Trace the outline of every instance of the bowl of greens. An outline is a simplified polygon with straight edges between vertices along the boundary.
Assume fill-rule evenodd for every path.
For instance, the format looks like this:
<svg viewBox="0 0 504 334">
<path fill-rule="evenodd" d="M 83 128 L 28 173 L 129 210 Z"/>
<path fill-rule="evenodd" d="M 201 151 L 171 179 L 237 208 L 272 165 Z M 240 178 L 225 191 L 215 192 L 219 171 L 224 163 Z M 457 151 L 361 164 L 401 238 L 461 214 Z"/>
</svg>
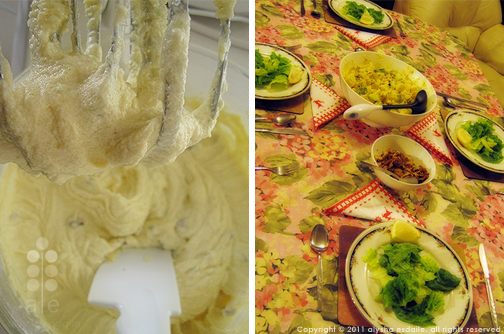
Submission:
<svg viewBox="0 0 504 334">
<path fill-rule="evenodd" d="M 489 117 L 489 116 L 470 110 L 461 109 L 452 112 L 445 117 L 445 130 L 448 138 L 459 153 L 476 165 L 489 171 L 500 173 L 504 173 L 504 157 L 503 153 L 504 145 L 504 128 Z"/>
<path fill-rule="evenodd" d="M 393 21 L 388 12 L 378 5 L 370 1 L 364 0 L 329 0 L 328 4 L 331 10 L 346 21 L 361 27 L 374 30 L 386 30 L 393 26 Z"/>
<path fill-rule="evenodd" d="M 312 79 L 310 71 L 307 65 L 293 53 L 274 45 L 263 43 L 255 43 L 255 98 L 263 100 L 283 100 L 299 96 L 308 90 L 311 84 Z"/>
<path fill-rule="evenodd" d="M 347 286 L 353 301 L 362 315 L 378 330 L 393 333 L 419 332 L 428 333 L 450 333 L 459 331 L 467 322 L 471 313 L 473 302 L 471 280 L 463 262 L 454 250 L 442 239 L 431 230 L 401 221 L 377 224 L 365 230 L 354 240 L 347 255 L 345 271 Z M 394 226 L 399 222 L 401 229 L 406 225 L 417 233 L 418 237 L 406 243 L 403 238 L 394 239 Z"/>
</svg>

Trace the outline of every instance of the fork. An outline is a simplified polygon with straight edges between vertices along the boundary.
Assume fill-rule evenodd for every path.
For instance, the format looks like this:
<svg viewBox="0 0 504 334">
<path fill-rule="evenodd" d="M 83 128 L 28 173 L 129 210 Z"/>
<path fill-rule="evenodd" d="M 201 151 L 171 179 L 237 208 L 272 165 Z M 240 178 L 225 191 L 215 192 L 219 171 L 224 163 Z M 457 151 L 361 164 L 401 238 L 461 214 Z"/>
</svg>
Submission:
<svg viewBox="0 0 504 334">
<path fill-rule="evenodd" d="M 288 165 L 278 166 L 269 167 L 261 166 L 256 166 L 255 168 L 256 172 L 258 170 L 267 170 L 280 176 L 284 176 L 292 174 L 297 170 L 299 166 L 299 162 L 294 162 Z"/>
</svg>

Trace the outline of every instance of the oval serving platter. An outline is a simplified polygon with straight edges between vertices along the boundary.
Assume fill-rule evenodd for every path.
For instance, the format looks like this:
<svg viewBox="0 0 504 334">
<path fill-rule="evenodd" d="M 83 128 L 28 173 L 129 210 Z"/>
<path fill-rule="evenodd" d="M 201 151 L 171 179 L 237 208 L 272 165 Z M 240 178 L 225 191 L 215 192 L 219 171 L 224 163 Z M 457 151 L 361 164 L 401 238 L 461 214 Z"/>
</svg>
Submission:
<svg viewBox="0 0 504 334">
<path fill-rule="evenodd" d="M 481 113 L 475 111 L 463 109 L 459 109 L 452 112 L 445 117 L 445 131 L 448 138 L 457 151 L 474 164 L 486 170 L 498 173 L 504 173 L 504 160 L 500 163 L 496 164 L 485 161 L 474 152 L 466 148 L 458 141 L 456 133 L 461 124 L 468 121 L 476 122 L 479 117 L 489 119 L 493 122 L 494 132 L 504 143 L 504 128 L 497 124 L 489 117 Z"/>
<path fill-rule="evenodd" d="M 357 4 L 366 6 L 367 8 L 371 8 L 380 11 L 384 14 L 383 22 L 375 24 L 364 24 L 360 22 L 351 16 L 347 15 L 343 9 L 345 6 L 347 1 L 351 1 L 349 0 L 329 0 L 329 6 L 332 11 L 340 17 L 345 20 L 351 23 L 361 27 L 373 30 L 384 30 L 388 29 L 393 26 L 393 21 L 391 17 L 388 12 L 378 5 L 370 1 L 364 0 L 351 0 L 357 3 Z"/>
<path fill-rule="evenodd" d="M 368 322 L 381 331 L 392 333 L 452 333 L 460 331 L 467 322 L 470 316 L 473 302 L 471 282 L 467 271 L 462 261 L 451 247 L 431 231 L 416 225 L 421 234 L 418 244 L 422 246 L 424 251 L 430 254 L 436 261 L 440 268 L 444 268 L 461 279 L 459 286 L 455 289 L 445 294 L 445 307 L 434 314 L 436 326 L 425 327 L 409 324 L 401 321 L 397 318 L 392 310 L 386 310 L 383 304 L 374 300 L 381 290 L 381 286 L 373 277 L 362 258 L 370 247 L 376 249 L 391 242 L 390 230 L 393 222 L 386 222 L 372 226 L 361 233 L 353 242 L 348 253 L 345 269 L 346 282 L 352 299 L 361 314 L 365 317 Z"/>
<path fill-rule="evenodd" d="M 263 43 L 255 43 L 255 49 L 259 51 L 262 56 L 268 56 L 273 52 L 289 59 L 291 63 L 297 65 L 303 72 L 301 80 L 295 84 L 277 89 L 259 88 L 255 88 L 255 98 L 263 100 L 283 100 L 299 96 L 308 90 L 311 84 L 312 80 L 311 72 L 306 64 L 294 54 L 280 47 L 274 45 Z"/>
</svg>

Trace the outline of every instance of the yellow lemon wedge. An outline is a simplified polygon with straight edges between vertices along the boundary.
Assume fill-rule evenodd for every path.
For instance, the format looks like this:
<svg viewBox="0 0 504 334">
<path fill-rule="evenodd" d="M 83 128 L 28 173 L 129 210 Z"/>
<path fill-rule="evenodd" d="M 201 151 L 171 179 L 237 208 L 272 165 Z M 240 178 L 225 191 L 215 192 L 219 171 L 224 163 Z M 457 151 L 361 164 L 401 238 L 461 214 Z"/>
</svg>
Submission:
<svg viewBox="0 0 504 334">
<path fill-rule="evenodd" d="M 397 219 L 392 226 L 391 233 L 392 241 L 397 242 L 409 242 L 413 243 L 419 240 L 421 236 L 421 234 L 419 230 L 415 228 L 415 226 L 399 219 Z"/>
<path fill-rule="evenodd" d="M 291 68 L 288 77 L 288 81 L 291 85 L 296 83 L 300 81 L 302 78 L 303 73 L 299 67 L 295 66 L 291 66 Z"/>
<path fill-rule="evenodd" d="M 367 10 L 365 10 L 359 21 L 360 23 L 364 24 L 369 25 L 373 24 L 375 20 L 374 19 L 369 13 Z"/>
<path fill-rule="evenodd" d="M 470 148 L 470 144 L 472 140 L 472 136 L 464 129 L 463 128 L 459 128 L 456 132 L 456 134 L 457 138 L 461 145 L 468 149 Z"/>
</svg>

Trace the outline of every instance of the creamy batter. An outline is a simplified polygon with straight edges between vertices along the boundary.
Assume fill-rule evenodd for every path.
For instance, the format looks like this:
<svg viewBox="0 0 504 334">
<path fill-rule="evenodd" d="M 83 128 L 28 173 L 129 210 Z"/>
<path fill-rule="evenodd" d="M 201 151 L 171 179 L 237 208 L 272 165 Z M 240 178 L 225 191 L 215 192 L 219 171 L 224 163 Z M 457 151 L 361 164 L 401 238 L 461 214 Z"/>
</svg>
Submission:
<svg viewBox="0 0 504 334">
<path fill-rule="evenodd" d="M 187 148 L 209 136 L 216 120 L 206 121 L 204 116 L 209 114 L 208 104 L 192 113 L 183 108 L 190 22 L 188 13 L 176 14 L 166 31 L 167 9 L 164 1 L 149 1 L 131 0 L 133 21 L 131 67 L 128 77 L 119 66 L 125 44 L 120 32 L 125 30 L 130 11 L 119 0 L 116 10 L 114 28 L 117 37 L 113 42 L 113 52 L 109 52 L 102 63 L 102 51 L 97 38 L 97 31 L 101 0 L 85 0 L 86 14 L 89 18 L 87 42 L 83 52 L 75 39 L 71 53 L 63 48 L 61 40 L 72 15 L 68 0 L 34 0 L 28 24 L 32 35 L 30 42 L 32 65 L 28 76 L 13 83 L 11 74 L 7 61 L 2 57 L 2 66 L 4 79 L 0 80 L 0 163 L 14 162 L 30 173 L 42 173 L 53 181 L 62 182 L 74 175 L 90 175 L 117 166 L 133 166 L 141 161 L 148 166 L 157 166 L 170 163 Z M 236 0 L 216 0 L 216 18 L 223 19 L 231 17 Z M 226 48 L 220 44 L 221 57 Z"/>
<path fill-rule="evenodd" d="M 247 287 L 248 197 L 248 137 L 239 116 L 222 113 L 211 137 L 202 141 L 179 156 L 174 163 L 151 170 L 142 164 L 132 167 L 117 167 L 92 176 L 77 176 L 61 185 L 51 182 L 44 176 L 36 176 L 26 173 L 14 164 L 8 164 L 0 183 L 0 249 L 11 284 L 23 303 L 52 334 L 68 333 L 101 334 L 116 333 L 115 322 L 120 313 L 114 310 L 91 306 L 86 299 L 96 269 L 122 247 L 159 247 L 172 250 L 180 293 L 182 308 L 182 317 L 172 319 L 172 333 L 248 333 L 247 316 L 231 329 L 225 329 L 247 311 Z M 29 251 L 36 249 L 41 237 L 47 239 L 47 249 L 57 252 L 57 260 L 45 265 L 54 264 L 53 273 L 45 273 L 45 280 L 53 279 L 58 283 L 52 292 L 45 289 L 42 301 L 40 288 L 31 292 L 29 268 L 32 264 L 29 260 Z"/>
</svg>

